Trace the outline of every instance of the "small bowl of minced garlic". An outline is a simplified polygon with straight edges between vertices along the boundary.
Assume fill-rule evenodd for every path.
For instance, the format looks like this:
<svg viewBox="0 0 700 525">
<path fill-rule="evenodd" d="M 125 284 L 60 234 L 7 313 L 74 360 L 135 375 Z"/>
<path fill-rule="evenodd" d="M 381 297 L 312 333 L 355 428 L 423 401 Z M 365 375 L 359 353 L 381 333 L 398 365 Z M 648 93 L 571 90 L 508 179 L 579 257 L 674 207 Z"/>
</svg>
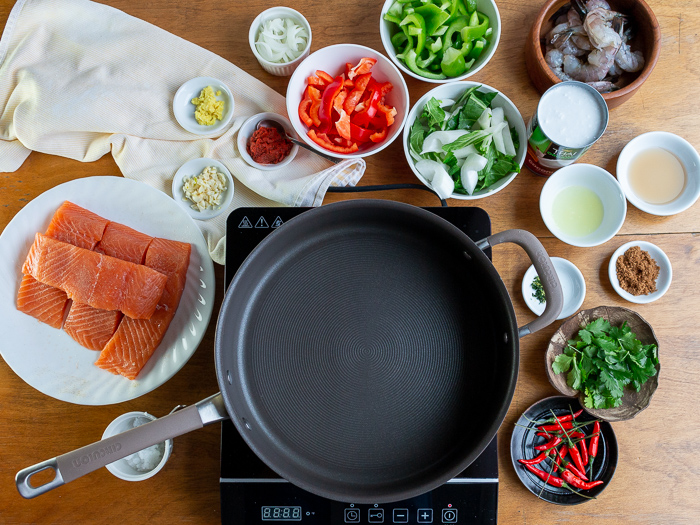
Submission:
<svg viewBox="0 0 700 525">
<path fill-rule="evenodd" d="M 173 99 L 173 112 L 178 123 L 186 130 L 199 135 L 213 135 L 223 130 L 230 122 L 233 116 L 234 104 L 234 98 L 229 88 L 221 81 L 212 77 L 197 77 L 186 82 L 178 89 Z"/>
<path fill-rule="evenodd" d="M 188 161 L 180 167 L 173 178 L 172 187 L 172 197 L 193 219 L 202 220 L 214 218 L 229 208 L 234 197 L 234 185 L 233 178 L 229 170 L 221 162 L 208 158 L 199 158 Z"/>
</svg>

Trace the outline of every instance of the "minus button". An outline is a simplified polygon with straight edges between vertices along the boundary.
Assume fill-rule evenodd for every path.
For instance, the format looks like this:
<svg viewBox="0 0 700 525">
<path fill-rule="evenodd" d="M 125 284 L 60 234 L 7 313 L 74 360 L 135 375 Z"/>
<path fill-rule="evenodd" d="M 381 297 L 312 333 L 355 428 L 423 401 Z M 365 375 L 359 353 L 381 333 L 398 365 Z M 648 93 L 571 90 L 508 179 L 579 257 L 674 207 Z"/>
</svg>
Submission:
<svg viewBox="0 0 700 525">
<path fill-rule="evenodd" d="M 402 508 L 397 509 L 393 509 L 393 523 L 408 523 L 408 509 Z"/>
</svg>

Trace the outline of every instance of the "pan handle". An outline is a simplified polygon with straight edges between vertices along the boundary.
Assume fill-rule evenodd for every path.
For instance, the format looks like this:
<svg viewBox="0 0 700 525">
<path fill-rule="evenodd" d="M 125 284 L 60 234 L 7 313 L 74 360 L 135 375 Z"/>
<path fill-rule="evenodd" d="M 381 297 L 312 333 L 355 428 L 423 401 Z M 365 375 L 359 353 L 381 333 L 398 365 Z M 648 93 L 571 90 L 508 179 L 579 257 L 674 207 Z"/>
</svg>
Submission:
<svg viewBox="0 0 700 525">
<path fill-rule="evenodd" d="M 24 469 L 18 472 L 15 480 L 18 491 L 25 498 L 30 499 L 96 470 L 106 465 L 150 446 L 197 429 L 209 424 L 228 418 L 221 392 L 200 402 L 166 416 L 118 434 Z M 38 487 L 33 486 L 30 479 L 33 475 L 47 469 L 54 470 L 54 478 Z"/>
<path fill-rule="evenodd" d="M 544 311 L 538 318 L 519 328 L 518 332 L 519 338 L 547 327 L 556 320 L 562 310 L 564 301 L 560 282 L 550 258 L 542 244 L 532 233 L 518 229 L 513 229 L 500 232 L 481 240 L 476 243 L 481 250 L 507 242 L 515 243 L 524 249 L 540 277 L 546 295 L 546 306 Z"/>
</svg>

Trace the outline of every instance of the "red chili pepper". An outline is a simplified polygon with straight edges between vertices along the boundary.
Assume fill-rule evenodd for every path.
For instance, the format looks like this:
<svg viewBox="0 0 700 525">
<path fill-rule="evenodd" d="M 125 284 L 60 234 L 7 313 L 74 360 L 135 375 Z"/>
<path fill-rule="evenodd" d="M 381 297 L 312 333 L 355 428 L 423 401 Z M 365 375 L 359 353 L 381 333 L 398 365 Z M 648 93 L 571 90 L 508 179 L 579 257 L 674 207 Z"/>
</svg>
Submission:
<svg viewBox="0 0 700 525">
<path fill-rule="evenodd" d="M 599 443 L 600 433 L 600 421 L 595 421 L 593 428 L 593 434 L 589 441 L 588 458 L 588 466 L 592 468 L 597 452 Z"/>
<path fill-rule="evenodd" d="M 574 445 L 569 445 L 569 453 L 572 458 L 575 465 L 580 472 L 585 472 L 585 467 L 583 463 L 577 447 Z"/>
<path fill-rule="evenodd" d="M 542 451 L 546 450 L 551 449 L 559 445 L 562 441 L 561 437 L 556 437 L 541 445 L 535 446 L 534 449 L 538 451 Z"/>
<path fill-rule="evenodd" d="M 559 431 L 563 429 L 561 428 L 568 430 L 573 428 L 574 423 L 570 421 L 566 422 L 562 422 L 561 425 L 557 423 L 548 425 L 542 425 L 536 428 L 541 431 Z"/>
<path fill-rule="evenodd" d="M 517 461 L 525 465 L 533 465 L 538 464 L 544 461 L 550 454 L 549 452 L 543 452 L 534 458 L 528 460 L 522 459 L 520 459 Z"/>
<path fill-rule="evenodd" d="M 588 453 L 587 448 L 585 442 L 585 440 L 581 439 L 583 440 L 579 441 L 578 446 L 580 450 L 580 455 L 582 460 L 582 464 L 585 466 L 589 465 L 588 464 Z"/>
<path fill-rule="evenodd" d="M 332 126 L 332 111 L 335 99 L 340 92 L 343 86 L 343 77 L 338 75 L 332 83 L 327 86 L 323 92 L 319 114 L 320 125 L 319 128 L 321 132 L 327 132 Z"/>
<path fill-rule="evenodd" d="M 558 466 L 560 465 L 562 460 L 564 459 L 568 452 L 568 447 L 565 443 L 557 453 L 556 451 L 556 457 L 554 463 Z"/>
<path fill-rule="evenodd" d="M 549 484 L 556 487 L 562 487 L 564 484 L 564 480 L 549 473 L 543 471 L 533 466 L 528 464 L 524 464 L 525 468 L 534 474 L 539 478 Z"/>
<path fill-rule="evenodd" d="M 571 421 L 575 419 L 580 416 L 583 412 L 583 408 L 573 414 L 569 414 L 550 419 L 550 420 L 547 421 L 554 423 L 555 421 L 566 422 Z"/>
<path fill-rule="evenodd" d="M 568 470 L 564 470 L 561 474 L 562 479 L 566 482 L 575 487 L 584 490 L 588 490 L 604 483 L 602 480 L 595 481 L 591 482 L 585 482 Z"/>
<path fill-rule="evenodd" d="M 573 438 L 581 439 L 585 438 L 585 434 L 582 432 L 578 431 L 574 431 L 569 433 L 569 436 Z"/>
<path fill-rule="evenodd" d="M 588 481 L 588 477 L 586 475 L 584 471 L 580 471 L 574 464 L 566 460 L 562 454 L 558 452 L 558 457 L 561 461 L 561 463 L 555 462 L 555 463 L 560 470 L 567 469 L 573 473 L 577 476 L 586 481 Z M 569 450 L 570 454 L 570 447 Z"/>
</svg>

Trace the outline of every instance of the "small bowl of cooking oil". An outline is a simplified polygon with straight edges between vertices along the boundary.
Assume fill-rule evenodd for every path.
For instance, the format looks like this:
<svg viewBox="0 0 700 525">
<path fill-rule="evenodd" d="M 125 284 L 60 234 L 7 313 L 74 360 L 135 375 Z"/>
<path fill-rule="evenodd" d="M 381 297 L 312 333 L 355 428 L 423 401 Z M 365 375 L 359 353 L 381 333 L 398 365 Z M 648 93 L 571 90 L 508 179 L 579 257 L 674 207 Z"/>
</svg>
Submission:
<svg viewBox="0 0 700 525">
<path fill-rule="evenodd" d="M 560 169 L 550 176 L 542 189 L 540 197 L 540 212 L 545 224 L 552 234 L 564 242 L 573 246 L 586 247 L 596 246 L 606 242 L 616 235 L 624 222 L 627 208 L 625 196 L 619 183 L 609 172 L 597 166 L 577 163 Z"/>
</svg>

